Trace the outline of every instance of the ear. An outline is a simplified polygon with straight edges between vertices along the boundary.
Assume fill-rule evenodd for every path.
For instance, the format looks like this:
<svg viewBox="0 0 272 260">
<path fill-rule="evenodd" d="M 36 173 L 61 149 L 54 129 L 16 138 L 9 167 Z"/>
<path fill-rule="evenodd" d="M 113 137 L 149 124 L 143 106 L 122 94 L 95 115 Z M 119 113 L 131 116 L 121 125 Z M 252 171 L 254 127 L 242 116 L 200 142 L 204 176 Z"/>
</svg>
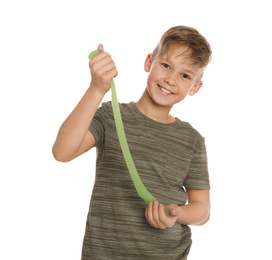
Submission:
<svg viewBox="0 0 272 260">
<path fill-rule="evenodd" d="M 152 61 L 152 54 L 148 54 L 148 55 L 145 61 L 144 66 L 144 70 L 147 72 L 149 72 L 151 67 Z"/>
<path fill-rule="evenodd" d="M 198 82 L 192 87 L 188 93 L 188 95 L 192 96 L 197 93 L 200 89 L 202 87 L 203 83 L 204 82 L 200 81 Z"/>
</svg>

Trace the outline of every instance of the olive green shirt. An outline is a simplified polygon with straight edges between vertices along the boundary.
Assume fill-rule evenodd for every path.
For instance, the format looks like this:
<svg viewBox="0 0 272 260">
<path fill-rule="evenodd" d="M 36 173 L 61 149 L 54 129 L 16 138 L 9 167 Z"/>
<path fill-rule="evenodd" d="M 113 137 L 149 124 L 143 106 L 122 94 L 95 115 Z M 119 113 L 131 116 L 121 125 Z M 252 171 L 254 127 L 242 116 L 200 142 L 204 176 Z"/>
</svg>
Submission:
<svg viewBox="0 0 272 260">
<path fill-rule="evenodd" d="M 89 129 L 95 137 L 97 150 L 96 175 L 86 226 L 86 231 L 83 243 L 82 260 L 131 259 L 153 260 L 165 259 L 169 260 L 175 259 L 186 260 L 191 246 L 191 229 L 187 226 L 176 223 L 173 227 L 163 230 L 151 227 L 145 218 L 145 212 L 146 204 L 138 195 L 130 176 L 122 154 L 116 131 L 111 102 L 106 102 L 98 109 L 91 124 Z M 142 180 L 147 189 L 157 200 L 165 205 L 169 204 L 186 205 L 187 196 L 185 188 L 200 189 L 210 189 L 209 181 L 206 151 L 203 137 L 189 124 L 176 118 L 175 122 L 168 124 L 159 123 L 143 115 L 137 108 L 135 104 L 132 102 L 128 104 L 119 104 L 128 143 L 135 165 Z"/>
</svg>

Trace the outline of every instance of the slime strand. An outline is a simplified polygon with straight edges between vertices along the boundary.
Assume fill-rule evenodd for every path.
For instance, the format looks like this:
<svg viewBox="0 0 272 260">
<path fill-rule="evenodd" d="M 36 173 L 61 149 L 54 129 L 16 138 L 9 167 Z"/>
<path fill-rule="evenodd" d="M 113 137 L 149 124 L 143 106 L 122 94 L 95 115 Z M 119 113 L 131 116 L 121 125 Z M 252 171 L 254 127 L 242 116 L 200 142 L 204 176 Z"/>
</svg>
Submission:
<svg viewBox="0 0 272 260">
<path fill-rule="evenodd" d="M 111 85 L 112 101 L 112 105 L 116 129 L 122 152 L 127 166 L 132 180 L 138 194 L 147 204 L 156 200 L 148 191 L 141 180 L 136 168 L 129 149 L 125 133 L 121 115 L 117 97 L 116 89 L 115 86 L 114 81 L 112 78 Z M 102 51 L 103 50 L 96 50 L 92 52 L 91 52 L 89 56 L 90 60 Z M 169 215 L 167 211 L 164 212 L 167 216 Z"/>
</svg>

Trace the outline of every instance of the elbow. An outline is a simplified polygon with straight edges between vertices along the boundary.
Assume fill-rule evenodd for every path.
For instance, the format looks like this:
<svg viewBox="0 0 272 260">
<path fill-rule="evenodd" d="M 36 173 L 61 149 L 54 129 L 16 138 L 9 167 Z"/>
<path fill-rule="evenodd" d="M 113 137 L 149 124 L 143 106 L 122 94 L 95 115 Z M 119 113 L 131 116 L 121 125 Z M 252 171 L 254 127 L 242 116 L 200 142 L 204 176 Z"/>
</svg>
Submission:
<svg viewBox="0 0 272 260">
<path fill-rule="evenodd" d="M 57 149 L 56 149 L 55 145 L 53 145 L 52 150 L 53 157 L 54 157 L 56 161 L 61 162 L 67 162 L 71 161 L 71 159 L 64 155 L 66 154 L 62 152 Z"/>
<path fill-rule="evenodd" d="M 208 222 L 210 218 L 210 208 L 207 208 L 207 209 L 204 216 L 203 217 L 202 221 L 201 221 L 198 223 L 197 224 L 198 226 L 202 226 Z"/>
<path fill-rule="evenodd" d="M 202 226 L 208 222 L 210 218 L 210 215 L 208 215 L 203 221 L 198 224 L 198 226 Z"/>
</svg>

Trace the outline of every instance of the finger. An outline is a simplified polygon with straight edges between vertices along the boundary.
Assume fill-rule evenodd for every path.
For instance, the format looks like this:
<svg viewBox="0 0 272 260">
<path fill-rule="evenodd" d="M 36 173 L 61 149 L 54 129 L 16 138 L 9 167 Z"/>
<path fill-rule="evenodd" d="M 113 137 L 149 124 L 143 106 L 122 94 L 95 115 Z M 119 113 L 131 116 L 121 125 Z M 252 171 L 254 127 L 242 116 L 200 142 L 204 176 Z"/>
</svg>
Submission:
<svg viewBox="0 0 272 260">
<path fill-rule="evenodd" d="M 110 61 L 110 60 L 112 61 L 111 55 L 104 51 L 103 51 L 99 53 L 92 58 L 90 59 L 89 63 L 90 67 L 96 67 L 94 66 L 98 67 L 97 66 L 99 67 L 104 64 Z M 99 44 L 98 48 L 102 48 L 103 48 L 103 44 L 102 46 L 101 44 L 102 47 L 100 47 L 100 45 Z"/>
<path fill-rule="evenodd" d="M 111 79 L 115 78 L 118 74 L 118 72 L 116 68 L 113 68 L 113 69 L 107 72 L 107 76 Z"/>
<path fill-rule="evenodd" d="M 170 212 L 171 217 L 172 216 L 176 216 L 177 214 L 177 210 L 174 208 L 172 208 Z"/>
<path fill-rule="evenodd" d="M 175 207 L 171 209 L 170 212 L 170 216 L 176 217 L 177 216 L 178 216 L 181 210 L 179 207 Z"/>
<path fill-rule="evenodd" d="M 160 229 L 165 229 L 166 227 L 160 220 L 159 211 L 159 207 L 158 203 L 159 205 L 158 201 L 155 200 L 153 204 L 153 208 L 152 215 L 153 213 L 153 218 L 155 222 Z"/>
<path fill-rule="evenodd" d="M 94 64 L 96 64 L 100 62 L 102 64 L 108 63 L 109 61 L 113 61 L 111 55 L 104 51 L 102 51 L 102 52 L 98 54 L 92 59 L 91 58 L 91 62 L 93 61 Z"/>
<path fill-rule="evenodd" d="M 96 68 L 103 71 L 107 73 L 111 79 L 117 76 L 118 74 L 117 69 L 115 63 L 112 58 L 111 55 L 103 51 L 100 56 L 99 59 L 98 61 L 97 59 L 95 66 L 94 64 L 94 68 Z M 103 45 L 102 46 L 103 48 Z"/>
<path fill-rule="evenodd" d="M 106 64 L 102 67 L 97 70 L 97 74 L 99 75 L 103 75 L 104 73 L 105 79 L 106 79 L 110 80 L 117 76 L 118 74 L 118 72 L 114 63 L 115 62 L 110 62 Z"/>
<path fill-rule="evenodd" d="M 115 62 L 114 64 L 113 60 L 107 59 L 103 59 L 99 61 L 92 67 L 98 71 L 108 72 L 114 69 L 116 69 Z"/>
<path fill-rule="evenodd" d="M 159 205 L 159 216 L 161 224 L 164 228 L 171 227 L 172 225 L 172 223 L 169 223 L 169 218 L 170 217 L 166 216 L 165 209 L 164 205 L 161 202 Z"/>
<path fill-rule="evenodd" d="M 149 221 L 150 215 L 150 208 L 152 207 L 152 203 L 151 202 L 149 203 L 148 204 L 145 211 L 145 216 L 148 221 Z"/>
<path fill-rule="evenodd" d="M 104 50 L 104 46 L 101 44 L 99 44 L 97 50 L 102 50 L 103 51 Z"/>
<path fill-rule="evenodd" d="M 179 213 L 174 216 L 175 215 L 171 215 L 171 210 L 172 209 L 168 210 L 169 215 L 166 215 L 165 211 L 166 211 L 164 205 L 162 204 L 160 204 L 159 207 L 159 214 L 161 223 L 167 228 L 168 228 L 172 227 L 175 223 L 177 219 L 177 216 Z M 179 209 L 179 207 L 178 207 L 174 210 L 178 211 Z M 172 213 L 174 213 L 173 211 Z"/>
<path fill-rule="evenodd" d="M 147 220 L 148 214 L 147 216 L 148 212 L 147 214 L 148 208 L 148 204 L 145 210 L 145 217 Z"/>
<path fill-rule="evenodd" d="M 95 57 L 90 61 L 90 65 L 93 70 L 99 72 L 97 71 L 103 72 L 101 73 L 107 72 L 113 69 L 117 69 L 116 68 L 115 64 L 110 55 L 104 52 Z"/>
<path fill-rule="evenodd" d="M 166 216 L 164 208 L 164 206 L 161 202 L 159 205 L 159 216 L 160 222 L 161 222 L 165 225 L 166 225 L 165 220 L 166 222 Z"/>
<path fill-rule="evenodd" d="M 152 211 L 153 219 L 158 225 L 159 220 L 158 211 L 158 201 L 155 200 L 153 203 Z"/>
<path fill-rule="evenodd" d="M 152 202 L 150 202 L 147 207 L 146 212 L 146 218 L 149 224 L 154 227 L 158 228 L 158 227 L 154 221 L 153 218 L 153 209 L 152 211 L 153 206 Z"/>
</svg>

